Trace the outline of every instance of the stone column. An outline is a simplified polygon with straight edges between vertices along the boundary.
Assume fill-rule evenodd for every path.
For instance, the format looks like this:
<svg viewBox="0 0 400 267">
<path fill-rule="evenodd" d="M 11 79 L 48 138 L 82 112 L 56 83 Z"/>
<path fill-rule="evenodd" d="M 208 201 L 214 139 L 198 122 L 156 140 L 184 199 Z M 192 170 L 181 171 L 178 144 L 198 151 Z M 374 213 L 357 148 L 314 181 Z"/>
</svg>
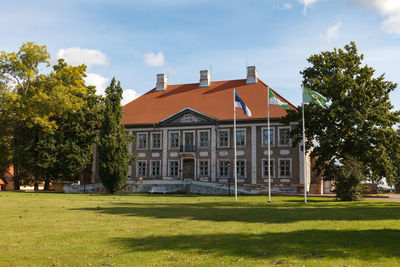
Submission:
<svg viewBox="0 0 400 267">
<path fill-rule="evenodd" d="M 257 141 L 256 134 L 256 127 L 257 126 L 253 125 L 251 127 L 251 165 L 252 169 L 251 176 L 251 182 L 252 184 L 256 184 L 257 182 L 257 165 L 256 148 L 257 150 L 256 141 Z"/>
<path fill-rule="evenodd" d="M 217 127 L 213 126 L 211 128 L 211 166 L 211 181 L 215 182 L 216 180 L 216 142 L 216 128 Z"/>
<path fill-rule="evenodd" d="M 167 167 L 168 163 L 167 159 L 168 147 L 168 142 L 167 129 L 163 129 L 162 132 L 162 141 L 163 139 L 162 148 L 162 178 L 167 177 Z"/>
</svg>

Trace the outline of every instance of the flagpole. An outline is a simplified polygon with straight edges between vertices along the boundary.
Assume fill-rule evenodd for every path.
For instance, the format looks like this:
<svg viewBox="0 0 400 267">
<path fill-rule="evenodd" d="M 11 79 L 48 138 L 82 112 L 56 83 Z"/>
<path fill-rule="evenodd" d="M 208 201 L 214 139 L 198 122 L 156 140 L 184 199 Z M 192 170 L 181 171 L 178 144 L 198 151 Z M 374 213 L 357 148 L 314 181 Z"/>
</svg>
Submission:
<svg viewBox="0 0 400 267">
<path fill-rule="evenodd" d="M 237 165 L 237 161 L 236 136 L 236 113 L 235 100 L 235 96 L 236 92 L 234 88 L 233 90 L 233 100 L 234 118 L 234 134 L 233 132 L 234 140 L 234 168 L 233 172 L 234 174 L 235 192 L 235 202 L 237 202 Z"/>
<path fill-rule="evenodd" d="M 269 96 L 269 92 L 270 88 L 268 86 L 267 99 L 267 105 L 268 109 L 267 114 L 268 124 L 267 128 L 268 134 L 267 132 L 268 141 L 267 139 L 268 145 L 268 201 L 270 204 L 271 200 L 271 183 L 270 164 L 270 111 Z"/>
<path fill-rule="evenodd" d="M 303 168 L 304 174 L 303 172 L 304 178 L 304 203 L 307 203 L 307 183 L 308 181 L 306 173 L 306 158 L 305 135 L 305 125 L 304 106 L 304 89 L 302 85 L 302 115 L 303 133 L 303 164 L 304 164 Z"/>
</svg>

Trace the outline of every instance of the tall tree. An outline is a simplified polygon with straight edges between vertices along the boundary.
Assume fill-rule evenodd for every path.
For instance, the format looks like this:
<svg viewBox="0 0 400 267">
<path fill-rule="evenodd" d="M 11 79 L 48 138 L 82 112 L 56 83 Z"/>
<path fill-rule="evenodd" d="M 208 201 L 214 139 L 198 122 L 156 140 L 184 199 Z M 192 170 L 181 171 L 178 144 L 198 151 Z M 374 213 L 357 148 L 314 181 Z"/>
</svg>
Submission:
<svg viewBox="0 0 400 267">
<path fill-rule="evenodd" d="M 102 182 L 106 189 L 113 193 L 114 193 L 122 189 L 126 182 L 128 171 L 128 164 L 130 157 L 128 150 L 128 145 L 130 138 L 126 132 L 124 127 L 121 123 L 123 114 L 121 103 L 123 89 L 122 91 L 119 80 L 117 83 L 114 77 L 110 85 L 106 90 L 106 96 L 104 104 L 104 108 L 103 117 L 101 121 L 99 143 L 98 147 L 99 155 L 99 175 Z"/>
<path fill-rule="evenodd" d="M 84 80 L 86 67 L 83 65 L 75 67 L 69 66 L 61 59 L 53 67 L 53 71 L 46 75 L 39 73 L 41 64 L 49 65 L 49 56 L 45 46 L 40 46 L 33 43 L 27 43 L 22 45 L 17 53 L 0 52 L 0 86 L 7 96 L 7 101 L 2 101 L 0 120 L 7 115 L 7 121 L 11 122 L 11 131 L 1 130 L 0 135 L 4 132 L 11 136 L 13 141 L 11 146 L 14 169 L 15 189 L 18 189 L 20 180 L 28 181 L 32 179 L 46 181 L 47 189 L 50 180 L 59 179 L 70 179 L 77 176 L 90 161 L 92 145 L 96 140 L 97 109 L 99 105 L 99 100 L 93 87 L 86 87 Z M 0 138 L 0 146 L 7 143 L 1 140 L 8 140 L 3 134 Z"/>
<path fill-rule="evenodd" d="M 384 75 L 376 76 L 373 68 L 362 64 L 363 56 L 358 53 L 355 43 L 351 42 L 342 49 L 335 49 L 310 56 L 307 61 L 312 65 L 302 71 L 303 79 L 303 85 L 325 96 L 328 100 L 328 105 L 325 109 L 315 104 L 305 105 L 306 145 L 307 150 L 313 147 L 311 157 L 317 157 L 316 167 L 318 170 L 325 169 L 324 178 L 335 180 L 335 166 L 338 162 L 342 162 L 345 156 L 355 158 L 366 167 L 365 177 L 374 181 L 378 181 L 385 177 L 389 184 L 393 184 L 400 176 L 399 163 L 399 136 L 393 128 L 400 120 L 400 111 L 394 111 L 389 99 L 389 94 L 396 89 L 397 84 L 385 80 Z M 283 122 L 296 121 L 301 122 L 292 130 L 292 135 L 295 139 L 295 146 L 302 139 L 301 107 L 299 107 L 300 112 L 289 111 Z"/>
</svg>

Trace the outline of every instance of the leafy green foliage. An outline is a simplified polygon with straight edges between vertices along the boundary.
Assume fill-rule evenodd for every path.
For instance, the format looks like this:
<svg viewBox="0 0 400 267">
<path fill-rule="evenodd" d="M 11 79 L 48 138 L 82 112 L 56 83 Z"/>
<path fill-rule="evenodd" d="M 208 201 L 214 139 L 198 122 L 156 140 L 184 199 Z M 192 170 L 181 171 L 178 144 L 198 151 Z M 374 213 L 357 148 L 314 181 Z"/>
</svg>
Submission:
<svg viewBox="0 0 400 267">
<path fill-rule="evenodd" d="M 311 66 L 302 71 L 303 79 L 303 85 L 325 96 L 328 100 L 328 105 L 325 109 L 315 104 L 305 105 L 306 149 L 310 150 L 312 146 L 311 156 L 317 158 L 316 169 L 325 169 L 324 178 L 331 180 L 336 179 L 336 163 L 342 161 L 345 155 L 356 157 L 369 170 L 365 177 L 375 182 L 385 178 L 390 185 L 400 178 L 399 143 L 399 132 L 394 131 L 394 126 L 400 122 L 400 111 L 394 111 L 389 99 L 389 93 L 396 89 L 397 84 L 385 80 L 384 75 L 375 77 L 373 68 L 362 64 L 363 56 L 358 54 L 356 46 L 353 41 L 342 49 L 336 49 L 313 55 L 307 59 Z M 283 122 L 296 121 L 300 123 L 293 129 L 294 145 L 302 141 L 302 128 L 301 107 L 298 107 L 299 112 L 290 110 Z"/>
<path fill-rule="evenodd" d="M 119 82 L 116 82 L 115 78 L 113 78 L 110 85 L 106 90 L 106 96 L 104 106 L 104 110 L 100 128 L 100 136 L 98 149 L 99 151 L 99 176 L 104 186 L 112 193 L 114 193 L 122 189 L 126 182 L 128 171 L 128 165 L 130 157 L 128 150 L 128 144 L 130 140 L 129 134 L 125 133 L 125 128 L 121 123 L 123 114 L 120 102 L 122 98 L 122 89 Z"/>
<path fill-rule="evenodd" d="M 6 129 L 0 129 L 0 147 L 7 147 L 11 151 L 15 174 L 16 189 L 18 189 L 18 183 L 22 180 L 27 183 L 33 180 L 45 180 L 48 185 L 49 180 L 64 179 L 76 179 L 91 162 L 92 147 L 98 135 L 98 128 L 97 123 L 101 98 L 95 95 L 95 87 L 86 87 L 84 81 L 86 66 L 82 65 L 76 67 L 68 66 L 61 58 L 48 75 L 39 74 L 39 65 L 44 64 L 49 65 L 49 55 L 45 46 L 40 46 L 33 43 L 25 43 L 17 53 L 0 52 L 0 86 L 4 95 L 1 108 L 0 120 L 9 122 Z M 11 164 L 9 159 L 4 165 Z"/>
<path fill-rule="evenodd" d="M 365 187 L 360 183 L 365 180 L 365 175 L 366 169 L 362 162 L 359 161 L 355 158 L 350 156 L 345 158 L 341 161 L 343 165 L 335 167 L 335 189 L 336 197 L 342 201 L 355 201 L 362 200 L 364 197 Z"/>
</svg>

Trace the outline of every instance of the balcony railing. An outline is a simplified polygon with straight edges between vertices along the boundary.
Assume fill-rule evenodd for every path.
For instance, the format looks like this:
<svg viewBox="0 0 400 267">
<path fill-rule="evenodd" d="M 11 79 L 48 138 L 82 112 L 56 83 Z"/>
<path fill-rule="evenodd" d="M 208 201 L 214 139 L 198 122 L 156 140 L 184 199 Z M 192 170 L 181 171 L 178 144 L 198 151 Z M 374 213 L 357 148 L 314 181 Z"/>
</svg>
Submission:
<svg viewBox="0 0 400 267">
<path fill-rule="evenodd" d="M 181 145 L 180 148 L 180 152 L 188 152 L 192 153 L 196 152 L 196 148 L 195 145 Z"/>
</svg>

